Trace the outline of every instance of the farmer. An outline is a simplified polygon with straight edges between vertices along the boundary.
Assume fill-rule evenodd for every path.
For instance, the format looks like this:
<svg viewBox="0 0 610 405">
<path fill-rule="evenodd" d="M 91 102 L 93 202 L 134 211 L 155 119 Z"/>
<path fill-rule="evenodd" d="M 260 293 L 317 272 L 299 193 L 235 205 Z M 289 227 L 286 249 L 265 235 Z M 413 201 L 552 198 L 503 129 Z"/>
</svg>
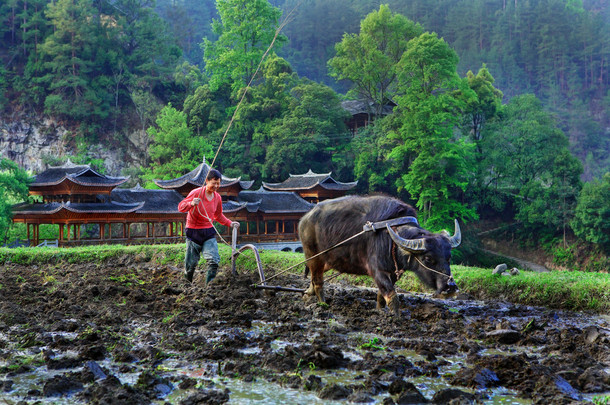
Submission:
<svg viewBox="0 0 610 405">
<path fill-rule="evenodd" d="M 187 197 L 180 202 L 178 206 L 179 212 L 187 212 L 185 268 L 184 277 L 191 283 L 195 269 L 199 262 L 201 253 L 206 261 L 207 274 L 206 279 L 207 286 L 216 276 L 220 259 L 214 228 L 212 222 L 216 221 L 223 225 L 235 227 L 239 226 L 239 222 L 233 222 L 223 215 L 221 196 L 217 193 L 221 180 L 221 174 L 218 170 L 210 169 L 206 177 L 205 185 L 190 192 Z"/>
</svg>

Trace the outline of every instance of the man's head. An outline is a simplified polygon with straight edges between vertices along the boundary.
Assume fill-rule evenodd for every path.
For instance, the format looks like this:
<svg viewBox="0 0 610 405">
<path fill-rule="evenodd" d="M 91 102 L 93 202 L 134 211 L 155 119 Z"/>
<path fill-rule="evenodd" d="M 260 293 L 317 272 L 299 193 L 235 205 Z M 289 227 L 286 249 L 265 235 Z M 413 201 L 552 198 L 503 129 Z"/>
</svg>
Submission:
<svg viewBox="0 0 610 405">
<path fill-rule="evenodd" d="M 221 174 L 218 170 L 214 169 L 210 169 L 206 177 L 206 191 L 210 193 L 217 191 L 220 186 L 221 178 Z"/>
</svg>

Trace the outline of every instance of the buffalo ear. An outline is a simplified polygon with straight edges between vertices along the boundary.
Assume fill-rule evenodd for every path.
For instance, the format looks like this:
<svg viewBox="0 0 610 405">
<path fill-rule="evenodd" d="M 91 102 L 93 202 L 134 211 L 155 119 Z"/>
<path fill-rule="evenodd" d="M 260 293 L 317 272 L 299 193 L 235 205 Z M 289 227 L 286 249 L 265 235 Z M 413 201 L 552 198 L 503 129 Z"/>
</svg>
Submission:
<svg viewBox="0 0 610 405">
<path fill-rule="evenodd" d="M 411 253 L 422 253 L 426 251 L 425 244 L 425 239 L 407 239 L 403 238 L 396 233 L 388 224 L 386 227 L 392 240 L 402 249 L 407 251 Z"/>
</svg>

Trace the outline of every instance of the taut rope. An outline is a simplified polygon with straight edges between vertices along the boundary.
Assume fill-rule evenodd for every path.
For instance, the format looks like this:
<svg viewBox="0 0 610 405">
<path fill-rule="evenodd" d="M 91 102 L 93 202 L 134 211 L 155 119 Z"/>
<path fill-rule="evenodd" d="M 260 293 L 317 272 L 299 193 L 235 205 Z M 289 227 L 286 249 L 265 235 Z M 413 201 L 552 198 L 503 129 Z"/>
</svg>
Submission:
<svg viewBox="0 0 610 405">
<path fill-rule="evenodd" d="M 298 8 L 301 2 L 298 2 L 295 6 L 285 17 L 276 30 L 273 38 L 270 44 L 262 56 L 255 71 L 252 75 L 234 111 L 226 129 L 210 166 L 210 170 L 213 168 L 217 157 L 222 147 L 224 142 L 245 97 L 252 83 L 259 71 L 265 58 L 273 46 L 282 29 L 288 24 L 289 20 L 293 18 L 295 10 Z M 200 211 L 199 204 L 192 208 L 196 208 L 199 214 L 209 220 L 216 233 L 220 238 L 222 242 L 230 246 L 231 246 L 222 236 L 215 227 L 211 218 L 204 207 L 205 214 Z M 201 200 L 205 183 L 205 180 L 199 192 L 199 199 Z M 205 155 L 203 158 L 203 164 L 205 164 Z"/>
</svg>

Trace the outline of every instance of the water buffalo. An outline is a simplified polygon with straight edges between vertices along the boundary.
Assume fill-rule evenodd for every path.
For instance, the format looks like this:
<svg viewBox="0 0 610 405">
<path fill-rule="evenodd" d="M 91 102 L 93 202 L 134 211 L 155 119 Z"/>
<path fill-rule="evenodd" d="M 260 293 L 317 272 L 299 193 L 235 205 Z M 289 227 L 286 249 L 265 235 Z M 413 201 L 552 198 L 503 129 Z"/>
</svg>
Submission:
<svg viewBox="0 0 610 405">
<path fill-rule="evenodd" d="M 312 296 L 316 295 L 319 301 L 324 302 L 323 285 L 323 273 L 333 268 L 342 273 L 371 276 L 378 286 L 377 307 L 382 308 L 386 306 L 395 313 L 399 313 L 399 303 L 393 286 L 404 270 L 413 271 L 425 285 L 436 290 L 437 295 L 452 295 L 457 291 L 457 287 L 451 276 L 450 263 L 452 248 L 458 246 L 461 240 L 461 232 L 456 219 L 454 237 L 445 232 L 436 235 L 420 227 L 417 222 L 415 208 L 397 199 L 385 196 L 349 196 L 321 202 L 301 218 L 298 231 L 306 259 L 306 273 L 311 270 L 311 283 L 305 294 Z M 391 226 L 377 230 L 366 232 L 318 256 L 314 256 L 361 232 L 365 225 L 400 217 L 408 217 L 394 231 Z"/>
</svg>

